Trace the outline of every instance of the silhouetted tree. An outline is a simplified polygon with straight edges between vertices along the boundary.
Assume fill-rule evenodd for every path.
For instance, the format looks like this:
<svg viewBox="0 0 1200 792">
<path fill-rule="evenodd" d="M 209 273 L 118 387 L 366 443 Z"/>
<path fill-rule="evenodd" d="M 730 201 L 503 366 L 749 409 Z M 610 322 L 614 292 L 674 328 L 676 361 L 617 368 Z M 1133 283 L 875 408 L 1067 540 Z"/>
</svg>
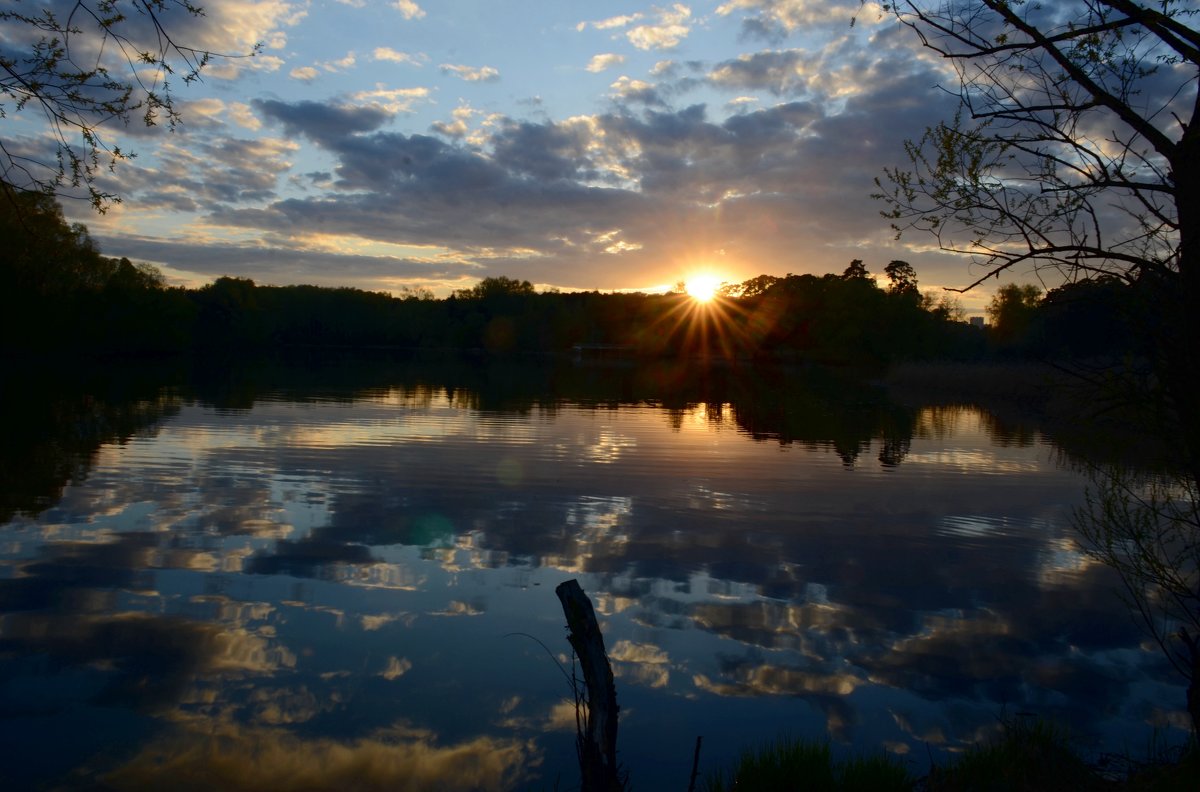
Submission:
<svg viewBox="0 0 1200 792">
<path fill-rule="evenodd" d="M 1129 353 L 1144 354 L 1148 352 L 1142 346 L 1150 319 L 1146 316 L 1148 307 L 1140 303 L 1138 290 L 1111 276 L 1104 275 L 1065 284 L 1049 290 L 1040 304 L 1038 314 L 1044 350 L 1047 354 L 1069 358 L 1096 356 L 1111 357 Z"/>
<path fill-rule="evenodd" d="M 1009 348 L 1028 345 L 1031 341 L 1030 333 L 1042 293 L 1038 287 L 1031 284 L 1020 285 L 1008 284 L 999 289 L 990 301 L 986 309 L 993 335 L 1001 346 Z"/>
<path fill-rule="evenodd" d="M 59 204 L 49 195 L 16 191 L 0 181 L 0 233 L 4 241 L 0 256 L 0 284 L 8 295 L 25 298 L 58 295 L 80 289 L 99 289 L 106 283 L 114 268 L 113 263 L 102 257 L 84 225 L 67 223 Z"/>
<path fill-rule="evenodd" d="M 726 296 L 734 296 L 748 298 L 756 297 L 763 294 L 783 279 L 778 277 L 763 274 L 742 282 L 723 291 Z"/>
<path fill-rule="evenodd" d="M 484 278 L 473 287 L 456 291 L 452 294 L 458 299 L 480 299 L 499 298 L 515 296 L 530 296 L 536 293 L 529 281 L 521 281 L 504 276 Z"/>
<path fill-rule="evenodd" d="M 853 259 L 842 275 L 842 279 L 866 279 L 870 277 L 867 269 L 861 259 Z"/>
<path fill-rule="evenodd" d="M 899 260 L 894 260 L 885 266 L 885 273 L 889 281 L 889 292 L 893 294 L 919 296 L 918 283 L 916 273 L 912 266 L 907 262 Z"/>
</svg>

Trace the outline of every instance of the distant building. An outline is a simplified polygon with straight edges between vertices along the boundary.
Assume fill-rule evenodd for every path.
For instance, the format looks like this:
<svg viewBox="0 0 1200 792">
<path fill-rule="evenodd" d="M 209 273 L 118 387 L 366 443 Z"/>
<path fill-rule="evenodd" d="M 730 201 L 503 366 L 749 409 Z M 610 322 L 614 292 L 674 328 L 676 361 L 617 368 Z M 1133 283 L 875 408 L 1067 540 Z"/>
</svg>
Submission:
<svg viewBox="0 0 1200 792">
<path fill-rule="evenodd" d="M 969 321 L 970 325 L 977 328 L 982 329 L 985 327 L 985 321 L 984 317 L 980 316 L 970 316 Z"/>
</svg>

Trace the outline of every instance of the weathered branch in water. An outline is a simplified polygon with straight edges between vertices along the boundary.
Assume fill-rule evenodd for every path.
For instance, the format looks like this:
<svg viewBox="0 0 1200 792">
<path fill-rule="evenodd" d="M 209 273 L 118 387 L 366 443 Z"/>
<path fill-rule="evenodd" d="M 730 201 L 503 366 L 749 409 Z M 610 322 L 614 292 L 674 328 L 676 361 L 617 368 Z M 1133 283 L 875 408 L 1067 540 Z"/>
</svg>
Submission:
<svg viewBox="0 0 1200 792">
<path fill-rule="evenodd" d="M 618 709 L 613 674 L 592 604 L 575 579 L 562 582 L 555 590 L 563 608 L 569 630 L 568 640 L 579 660 L 585 683 L 586 697 L 582 700 L 583 714 L 577 733 L 577 743 L 582 779 L 581 789 L 585 792 L 608 792 L 625 789 L 618 772 L 616 746 L 618 723 Z"/>
</svg>

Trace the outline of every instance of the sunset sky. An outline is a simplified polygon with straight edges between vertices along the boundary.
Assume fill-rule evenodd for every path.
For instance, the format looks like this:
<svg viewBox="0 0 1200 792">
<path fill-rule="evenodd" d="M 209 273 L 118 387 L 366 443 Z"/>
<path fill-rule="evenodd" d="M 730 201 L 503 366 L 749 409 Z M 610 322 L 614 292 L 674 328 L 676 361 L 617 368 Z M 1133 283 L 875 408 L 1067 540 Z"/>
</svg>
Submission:
<svg viewBox="0 0 1200 792">
<path fill-rule="evenodd" d="M 875 4 L 849 0 L 738 0 L 678 3 L 315 0 L 311 2 L 204 0 L 205 19 L 196 22 L 173 12 L 164 19 L 180 39 L 223 52 L 248 52 L 256 41 L 265 45 L 255 58 L 214 61 L 199 84 L 175 87 L 184 124 L 176 131 L 106 128 L 106 140 L 138 152 L 102 184 L 126 199 L 101 217 L 76 202 L 67 212 L 88 225 L 105 254 L 155 262 L 173 282 L 199 285 L 223 274 L 250 277 L 260 283 L 346 285 L 375 290 L 427 287 L 440 296 L 495 274 L 529 280 L 540 289 L 658 290 L 701 270 L 733 282 L 765 274 L 840 272 L 856 257 L 878 276 L 889 259 L 902 258 L 915 265 L 923 289 L 967 284 L 972 278 L 967 262 L 932 251 L 930 238 L 916 235 L 897 242 L 871 193 L 884 167 L 904 163 L 903 141 L 955 112 L 955 101 L 937 86 L 954 84 L 953 74 Z M 6 118 L 6 137 L 33 137 L 40 116 L 27 112 Z M 976 313 L 989 294 L 978 290 L 963 301 Z"/>
</svg>

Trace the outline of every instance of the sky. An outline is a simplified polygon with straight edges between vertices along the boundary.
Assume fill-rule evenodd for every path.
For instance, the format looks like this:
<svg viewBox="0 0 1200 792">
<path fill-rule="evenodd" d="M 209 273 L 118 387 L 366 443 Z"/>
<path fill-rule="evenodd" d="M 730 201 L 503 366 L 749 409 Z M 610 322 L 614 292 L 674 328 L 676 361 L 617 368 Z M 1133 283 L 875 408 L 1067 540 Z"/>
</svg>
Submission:
<svg viewBox="0 0 1200 792">
<path fill-rule="evenodd" d="M 172 283 L 197 286 L 226 274 L 275 285 L 306 283 L 394 292 L 422 287 L 441 297 L 491 275 L 528 280 L 539 289 L 660 291 L 703 271 L 733 283 L 761 274 L 840 273 L 857 257 L 877 276 L 892 258 L 912 262 L 924 290 L 974 281 L 968 261 L 937 252 L 930 237 L 917 234 L 897 240 L 872 193 L 885 168 L 906 163 L 903 143 L 955 112 L 953 72 L 875 4 L 849 0 L 725 0 L 689 3 L 372 0 L 205 0 L 200 21 L 170 11 L 163 19 L 178 39 L 224 53 L 260 52 L 252 58 L 214 59 L 197 83 L 173 86 L 182 122 L 176 129 L 103 126 L 105 141 L 137 152 L 101 181 L 124 200 L 100 216 L 78 201 L 67 205 L 68 216 L 87 224 L 105 254 L 155 263 Z M 38 115 L 9 115 L 5 135 L 35 135 Z M 963 303 L 976 314 L 987 301 L 992 284 L 964 296 Z M 1017 272 L 1013 280 L 1034 281 L 1034 274 Z"/>
</svg>

